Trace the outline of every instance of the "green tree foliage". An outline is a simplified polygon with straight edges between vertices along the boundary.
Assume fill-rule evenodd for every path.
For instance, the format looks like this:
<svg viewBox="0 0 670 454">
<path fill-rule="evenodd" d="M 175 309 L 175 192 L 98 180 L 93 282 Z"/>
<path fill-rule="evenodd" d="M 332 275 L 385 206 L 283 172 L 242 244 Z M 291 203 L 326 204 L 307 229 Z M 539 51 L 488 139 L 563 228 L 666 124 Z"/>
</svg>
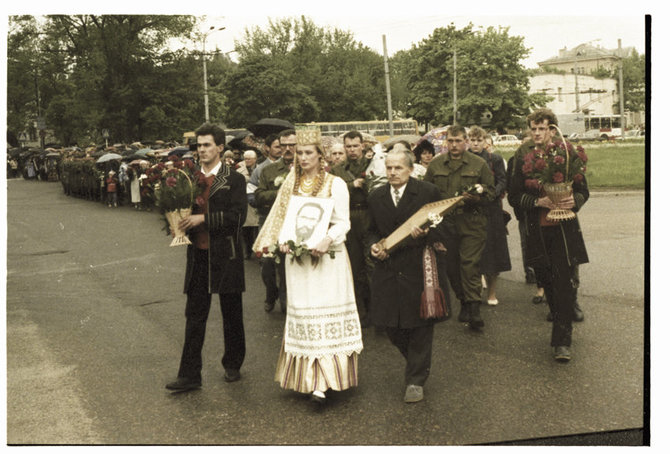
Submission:
<svg viewBox="0 0 670 454">
<path fill-rule="evenodd" d="M 284 118 L 293 122 L 363 120 L 377 119 L 385 114 L 385 89 L 382 57 L 370 49 L 354 41 L 352 33 L 318 27 L 310 19 L 303 17 L 297 18 L 287 18 L 269 22 L 267 30 L 256 27 L 247 30 L 241 42 L 235 43 L 239 58 L 239 64 L 229 75 L 223 85 L 227 100 L 226 123 L 234 127 L 245 127 L 261 118 L 270 116 Z"/>
<path fill-rule="evenodd" d="M 644 111 L 646 107 L 645 97 L 646 79 L 646 60 L 644 54 L 640 54 L 634 49 L 630 56 L 623 59 L 623 74 L 624 96 L 624 108 L 632 112 L 637 112 Z"/>
<path fill-rule="evenodd" d="M 183 130 L 185 125 L 175 126 L 171 121 L 188 117 L 192 124 L 192 115 L 175 115 L 175 111 L 183 111 L 182 100 L 178 96 L 184 90 L 190 68 L 184 65 L 185 56 L 173 54 L 165 49 L 169 38 L 189 36 L 195 22 L 193 16 L 95 15 L 55 15 L 46 17 L 45 23 L 38 26 L 33 17 L 16 17 L 9 21 L 15 26 L 10 32 L 9 47 L 16 58 L 8 60 L 9 71 L 15 74 L 26 73 L 26 64 L 36 82 L 41 106 L 44 110 L 48 123 L 65 145 L 99 140 L 99 130 L 109 129 L 112 141 L 130 141 L 144 138 L 144 134 L 177 135 L 177 130 Z M 11 125 L 21 131 L 36 115 L 38 109 L 28 102 L 28 111 L 12 110 L 9 115 Z M 32 93 L 17 92 L 15 102 L 28 99 Z M 144 124 L 148 121 L 150 125 L 145 133 Z M 161 110 L 165 115 L 154 116 Z M 197 76 L 190 81 L 196 84 Z"/>
<path fill-rule="evenodd" d="M 528 95 L 529 73 L 519 62 L 528 55 L 529 50 L 523 45 L 523 38 L 508 35 L 508 28 L 489 28 L 484 31 L 473 31 L 472 23 L 458 31 L 452 23 L 449 27 L 435 29 L 432 35 L 413 47 L 408 53 L 400 55 L 400 67 L 404 69 L 407 88 L 405 111 L 420 123 L 450 124 L 454 121 L 453 114 L 454 100 L 453 91 L 454 69 L 454 51 L 456 56 L 458 122 L 462 124 L 481 124 L 484 112 L 493 114 L 488 128 L 501 130 L 518 125 L 520 118 L 526 115 L 531 108 L 547 103 L 545 95 Z"/>
</svg>

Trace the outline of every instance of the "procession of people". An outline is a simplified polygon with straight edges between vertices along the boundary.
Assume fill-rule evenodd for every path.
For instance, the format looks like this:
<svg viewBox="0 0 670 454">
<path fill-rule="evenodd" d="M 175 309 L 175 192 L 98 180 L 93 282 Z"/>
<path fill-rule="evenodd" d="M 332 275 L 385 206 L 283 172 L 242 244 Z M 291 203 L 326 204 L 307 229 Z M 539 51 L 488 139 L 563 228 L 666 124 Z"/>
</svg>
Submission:
<svg viewBox="0 0 670 454">
<path fill-rule="evenodd" d="M 576 213 L 588 199 L 588 188 L 583 173 L 554 175 L 554 182 L 538 176 L 550 158 L 560 165 L 561 149 L 568 160 L 586 162 L 586 156 L 563 139 L 555 114 L 541 108 L 528 116 L 529 136 L 507 163 L 493 151 L 489 133 L 477 125 L 447 127 L 439 143 L 424 138 L 415 143 L 400 141 L 385 147 L 368 143 L 361 132 L 352 129 L 337 141 L 326 141 L 317 128 L 284 126 L 252 140 L 228 140 L 223 129 L 207 122 L 197 129 L 192 146 L 139 154 L 137 150 L 107 161 L 80 149 L 62 155 L 58 172 L 65 194 L 99 200 L 112 208 L 126 204 L 138 210 L 156 208 L 149 169 L 187 159 L 202 172 L 203 191 L 178 226 L 189 238 L 183 291 L 186 295 L 184 345 L 176 378 L 165 386 L 174 393 L 201 388 L 202 350 L 212 294 L 218 294 L 223 318 L 224 350 L 221 361 L 227 383 L 244 378 L 245 336 L 242 312 L 245 287 L 245 260 L 258 260 L 258 272 L 265 287 L 265 300 L 247 304 L 244 310 L 272 312 L 278 302 L 286 321 L 274 377 L 280 387 L 303 394 L 322 407 L 331 393 L 358 386 L 359 361 L 368 327 L 386 335 L 404 359 L 404 403 L 423 401 L 425 384 L 429 376 L 433 352 L 443 346 L 433 344 L 433 325 L 452 317 L 452 305 L 458 312 L 457 321 L 485 335 L 485 326 L 496 321 L 482 318 L 481 304 L 505 306 L 498 298 L 499 274 L 510 270 L 507 223 L 511 216 L 502 208 L 505 196 L 518 219 L 527 283 L 536 283 L 539 293 L 528 297 L 536 303 L 547 301 L 552 329 L 549 338 L 552 358 L 561 363 L 572 359 L 573 323 L 584 319 L 577 302 L 578 265 L 589 262 Z M 419 220 L 414 216 L 426 206 L 452 197 L 459 200 L 441 215 Z M 402 230 L 402 241 L 387 249 L 384 239 Z M 557 198 L 550 194 L 551 183 L 563 183 L 566 192 Z M 382 163 L 384 171 L 376 174 L 369 169 Z"/>
</svg>

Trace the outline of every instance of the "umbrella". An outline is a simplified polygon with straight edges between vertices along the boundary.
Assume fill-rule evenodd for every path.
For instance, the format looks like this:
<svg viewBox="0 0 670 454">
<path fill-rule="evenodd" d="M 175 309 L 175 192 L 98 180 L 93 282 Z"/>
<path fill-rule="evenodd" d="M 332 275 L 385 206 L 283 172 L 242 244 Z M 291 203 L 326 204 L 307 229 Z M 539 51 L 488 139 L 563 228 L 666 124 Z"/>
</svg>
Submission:
<svg viewBox="0 0 670 454">
<path fill-rule="evenodd" d="M 59 157 L 60 159 L 61 155 L 59 153 L 55 152 L 51 152 L 46 154 L 46 157 Z"/>
<path fill-rule="evenodd" d="M 444 142 L 446 140 L 447 132 L 449 126 L 444 126 L 437 128 L 433 129 L 424 135 L 417 143 L 427 140 L 431 142 L 434 146 L 436 155 L 442 153 L 447 152 L 447 148 Z"/>
<path fill-rule="evenodd" d="M 421 140 L 421 136 L 417 135 L 400 135 L 391 137 L 384 142 L 383 141 L 383 146 L 388 149 L 392 147 L 397 143 L 401 141 L 406 141 L 412 146 Z"/>
<path fill-rule="evenodd" d="M 243 130 L 234 133 L 227 141 L 227 146 L 228 144 L 231 148 L 240 149 L 245 146 L 243 139 L 253 134 L 247 130 Z"/>
<path fill-rule="evenodd" d="M 181 146 L 175 148 L 168 153 L 168 156 L 177 155 L 175 156 L 181 157 L 185 154 L 190 151 L 189 147 Z"/>
<path fill-rule="evenodd" d="M 274 118 L 263 118 L 247 128 L 250 132 L 259 137 L 263 137 L 264 138 L 273 133 L 277 134 L 284 130 L 289 129 L 295 129 L 294 125 L 287 121 L 282 119 Z"/>
<path fill-rule="evenodd" d="M 98 163 L 102 163 L 114 160 L 120 159 L 123 157 L 122 156 L 116 153 L 107 153 L 103 155 L 95 162 Z"/>
<path fill-rule="evenodd" d="M 141 149 L 136 151 L 134 154 L 135 155 L 143 157 L 144 157 L 148 154 L 147 153 L 154 151 L 150 148 L 143 148 Z"/>
<path fill-rule="evenodd" d="M 144 165 L 148 165 L 149 163 L 149 161 L 142 159 L 135 159 L 128 164 L 133 165 L 140 165 L 138 166 Z"/>
</svg>

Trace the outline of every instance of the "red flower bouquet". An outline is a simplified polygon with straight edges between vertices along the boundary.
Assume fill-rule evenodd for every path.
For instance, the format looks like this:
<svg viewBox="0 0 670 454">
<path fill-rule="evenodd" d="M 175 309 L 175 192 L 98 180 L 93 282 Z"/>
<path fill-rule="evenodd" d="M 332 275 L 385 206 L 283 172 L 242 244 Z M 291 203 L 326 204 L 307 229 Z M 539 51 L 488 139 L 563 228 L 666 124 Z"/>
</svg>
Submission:
<svg viewBox="0 0 670 454">
<path fill-rule="evenodd" d="M 538 191 L 542 190 L 555 203 L 571 195 L 573 182 L 580 183 L 584 180 L 588 158 L 583 148 L 579 145 L 576 149 L 569 142 L 557 141 L 549 144 L 543 149 L 537 147 L 523 157 L 522 171 L 526 177 L 525 184 L 526 188 Z M 557 221 L 575 218 L 574 211 L 554 209 L 548 213 L 547 219 Z"/>
<path fill-rule="evenodd" d="M 175 236 L 170 246 L 184 245 L 191 244 L 184 231 L 178 228 L 179 220 L 191 215 L 193 204 L 204 205 L 204 200 L 200 195 L 206 186 L 206 181 L 204 175 L 191 160 L 181 160 L 175 156 L 170 156 L 167 162 L 160 162 L 145 171 L 146 178 L 142 180 L 144 194 L 150 195 L 166 218 L 169 228 L 173 231 Z"/>
</svg>

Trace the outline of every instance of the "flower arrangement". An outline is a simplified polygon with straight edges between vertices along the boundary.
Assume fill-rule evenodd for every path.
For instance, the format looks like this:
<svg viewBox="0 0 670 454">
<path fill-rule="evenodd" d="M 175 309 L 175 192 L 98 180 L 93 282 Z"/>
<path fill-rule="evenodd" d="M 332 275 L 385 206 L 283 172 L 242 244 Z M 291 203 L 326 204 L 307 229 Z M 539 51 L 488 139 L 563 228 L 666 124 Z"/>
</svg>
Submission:
<svg viewBox="0 0 670 454">
<path fill-rule="evenodd" d="M 478 183 L 476 184 L 462 187 L 461 190 L 460 190 L 455 193 L 455 197 L 457 197 L 466 194 L 466 193 L 474 195 L 479 195 L 483 193 L 484 191 L 484 186 Z"/>
<path fill-rule="evenodd" d="M 282 185 L 286 178 L 287 174 L 282 174 L 284 175 L 280 175 L 275 178 L 273 183 L 276 188 L 278 188 Z"/>
<path fill-rule="evenodd" d="M 522 171 L 526 177 L 525 184 L 527 188 L 539 190 L 541 186 L 548 184 L 577 182 L 583 182 L 588 158 L 582 146 L 577 146 L 576 151 L 571 143 L 567 142 L 556 141 L 548 144 L 544 149 L 536 148 L 526 154 L 523 159 Z"/>
<path fill-rule="evenodd" d="M 150 196 L 165 216 L 167 224 L 165 230 L 174 232 L 175 236 L 170 246 L 191 244 L 184 232 L 178 228 L 178 221 L 190 215 L 193 205 L 204 206 L 205 202 L 201 195 L 206 185 L 206 180 L 204 175 L 191 160 L 181 160 L 175 156 L 170 156 L 167 162 L 161 162 L 146 170 L 145 177 L 141 181 L 143 196 Z"/>
<path fill-rule="evenodd" d="M 309 248 L 303 243 L 298 244 L 292 240 L 290 240 L 286 243 L 289 248 L 289 252 L 286 255 L 290 256 L 291 261 L 295 260 L 298 264 L 302 264 L 303 258 L 306 256 L 310 257 L 312 265 L 315 267 L 319 260 L 319 257 L 312 256 Z M 277 264 L 281 264 L 281 255 L 284 254 L 280 251 L 280 243 L 276 243 L 268 247 L 264 247 L 262 251 L 256 253 L 257 258 L 266 257 L 272 258 Z M 335 251 L 330 249 L 327 253 L 331 258 L 335 258 Z"/>
</svg>

